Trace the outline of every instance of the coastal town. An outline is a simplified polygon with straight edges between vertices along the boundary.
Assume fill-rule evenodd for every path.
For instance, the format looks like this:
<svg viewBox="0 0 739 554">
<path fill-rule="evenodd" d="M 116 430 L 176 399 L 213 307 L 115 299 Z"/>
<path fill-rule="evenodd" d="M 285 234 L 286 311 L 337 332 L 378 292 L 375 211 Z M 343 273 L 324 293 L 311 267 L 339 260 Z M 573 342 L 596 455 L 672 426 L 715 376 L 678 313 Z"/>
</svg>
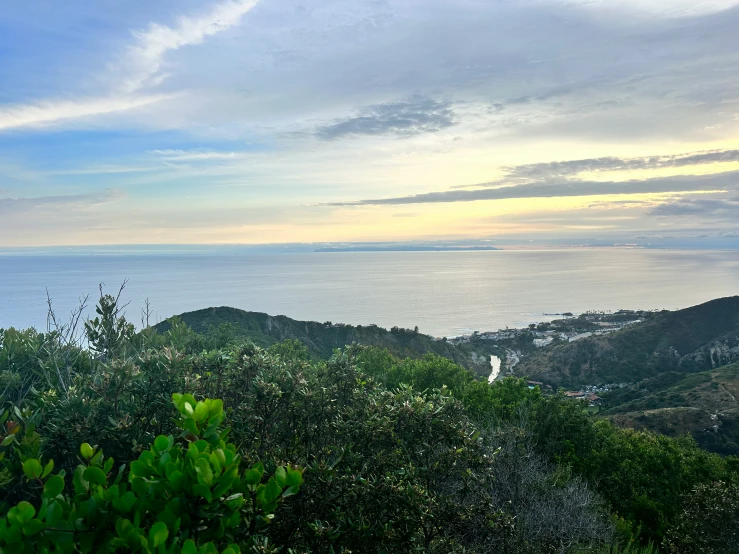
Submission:
<svg viewBox="0 0 739 554">
<path fill-rule="evenodd" d="M 491 383 L 502 376 L 515 375 L 515 367 L 524 357 L 541 348 L 560 343 L 574 342 L 588 337 L 606 335 L 640 322 L 653 316 L 657 312 L 636 310 L 619 310 L 614 312 L 606 311 L 591 311 L 576 315 L 570 312 L 559 314 L 541 314 L 545 317 L 554 317 L 550 321 L 532 323 L 525 327 L 500 329 L 496 331 L 476 331 L 472 333 L 448 339 L 453 345 L 489 345 L 494 353 L 490 355 L 491 372 L 487 380 Z M 622 385 L 617 384 L 599 385 L 591 385 L 578 390 L 563 390 L 565 397 L 575 400 L 586 402 L 590 408 L 597 409 L 603 400 L 598 396 Z M 527 382 L 531 389 L 538 387 L 545 393 L 555 393 L 551 385 L 532 380 Z"/>
<path fill-rule="evenodd" d="M 527 327 L 502 329 L 495 331 L 476 331 L 472 333 L 448 339 L 455 344 L 464 344 L 479 340 L 499 342 L 514 340 L 518 338 L 531 336 L 533 345 L 538 348 L 546 346 L 556 341 L 572 342 L 595 335 L 605 335 L 619 330 L 626 326 L 641 322 L 647 314 L 653 314 L 653 311 L 619 310 L 615 312 L 605 311 L 592 311 L 577 315 L 567 312 L 560 314 L 543 314 L 543 316 L 560 316 L 561 318 L 539 323 L 531 323 Z"/>
</svg>

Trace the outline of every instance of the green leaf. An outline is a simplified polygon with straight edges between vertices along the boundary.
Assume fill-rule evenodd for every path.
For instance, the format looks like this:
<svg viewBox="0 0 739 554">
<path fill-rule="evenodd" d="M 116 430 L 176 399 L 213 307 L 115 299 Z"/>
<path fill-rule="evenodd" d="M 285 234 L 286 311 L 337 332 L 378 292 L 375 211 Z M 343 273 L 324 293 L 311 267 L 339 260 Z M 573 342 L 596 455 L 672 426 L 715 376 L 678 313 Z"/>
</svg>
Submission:
<svg viewBox="0 0 739 554">
<path fill-rule="evenodd" d="M 17 519 L 20 524 L 24 524 L 31 520 L 35 516 L 36 512 L 35 508 L 27 501 L 22 501 L 16 506 L 17 514 Z"/>
<path fill-rule="evenodd" d="M 34 479 L 38 478 L 42 475 L 43 469 L 38 459 L 30 458 L 24 462 L 22 466 L 24 474 L 26 475 L 28 479 Z"/>
<path fill-rule="evenodd" d="M 160 522 L 156 522 L 151 528 L 149 534 L 149 539 L 153 547 L 157 547 L 164 544 L 167 539 L 169 535 L 169 531 L 164 523 Z"/>
<path fill-rule="evenodd" d="M 101 485 L 105 484 L 106 480 L 106 477 L 104 473 L 100 468 L 95 466 L 91 466 L 85 470 L 83 475 L 84 479 L 91 483 Z"/>
<path fill-rule="evenodd" d="M 291 487 L 298 486 L 303 483 L 302 473 L 300 470 L 294 469 L 287 467 L 287 475 L 286 484 Z"/>
<path fill-rule="evenodd" d="M 298 486 L 292 486 L 285 489 L 282 494 L 282 498 L 286 498 L 290 496 L 292 496 L 298 493 L 300 487 Z"/>
<path fill-rule="evenodd" d="M 80 452 L 82 457 L 89 460 L 93 456 L 94 452 L 93 448 L 87 443 L 83 443 L 80 447 Z"/>
<path fill-rule="evenodd" d="M 54 467 L 54 462 L 53 460 L 49 460 L 49 461 L 44 468 L 41 478 L 44 478 L 50 474 Z"/>
<path fill-rule="evenodd" d="M 114 464 L 114 462 L 113 458 L 108 457 L 106 460 L 103 467 L 103 471 L 107 474 L 110 473 L 111 470 Z"/>
<path fill-rule="evenodd" d="M 223 412 L 223 403 L 221 399 L 210 400 L 209 411 L 209 417 L 220 416 Z"/>
<path fill-rule="evenodd" d="M 192 539 L 187 539 L 184 543 L 181 550 L 181 554 L 198 554 L 197 547 Z"/>
<path fill-rule="evenodd" d="M 257 490 L 257 498 L 263 508 L 276 500 L 282 492 L 281 488 L 277 484 L 274 478 L 270 478 L 266 485 L 261 485 Z"/>
<path fill-rule="evenodd" d="M 195 420 L 199 423 L 204 422 L 209 416 L 209 411 L 208 407 L 202 401 L 197 403 L 194 414 Z"/>
<path fill-rule="evenodd" d="M 29 536 L 34 535 L 38 533 L 43 530 L 46 526 L 44 522 L 38 519 L 32 519 L 26 523 L 22 526 L 22 530 L 24 535 Z"/>
<path fill-rule="evenodd" d="M 168 479 L 174 490 L 179 490 L 183 486 L 186 479 L 185 475 L 181 471 L 176 470 L 171 473 L 168 477 Z"/>
<path fill-rule="evenodd" d="M 73 484 L 75 493 L 79 494 L 87 492 L 89 488 L 89 482 L 84 479 L 85 466 L 79 465 L 76 469 L 73 475 Z"/>
<path fill-rule="evenodd" d="M 254 486 L 260 483 L 263 473 L 259 468 L 255 467 L 245 472 L 244 479 L 247 484 Z"/>
<path fill-rule="evenodd" d="M 144 478 L 138 477 L 134 477 L 136 478 L 131 479 L 131 487 L 133 491 L 138 494 L 144 494 L 148 492 L 149 486 Z"/>
<path fill-rule="evenodd" d="M 102 460 L 103 454 L 102 450 L 98 450 L 90 460 L 90 465 L 100 466 Z"/>
<path fill-rule="evenodd" d="M 169 441 L 168 437 L 164 436 L 165 435 L 161 435 L 155 438 L 154 445 L 158 451 L 163 452 L 169 449 L 170 445 L 170 441 Z"/>
<path fill-rule="evenodd" d="M 63 515 L 63 509 L 58 502 L 51 502 L 48 507 L 45 518 L 48 525 L 56 525 L 61 519 Z"/>
<path fill-rule="evenodd" d="M 3 439 L 0 443 L 0 446 L 4 447 L 10 445 L 14 440 L 15 436 L 13 435 L 9 435 Z"/>
<path fill-rule="evenodd" d="M 117 510 L 123 513 L 128 513 L 133 507 L 136 502 L 136 497 L 133 492 L 129 491 L 119 497 L 113 500 L 113 507 Z"/>
<path fill-rule="evenodd" d="M 136 477 L 148 477 L 151 473 L 150 469 L 143 462 L 136 460 L 138 461 L 133 461 L 130 465 L 130 475 Z"/>
<path fill-rule="evenodd" d="M 283 466 L 279 466 L 276 470 L 274 476 L 278 485 L 283 488 L 286 484 L 287 476 L 287 472 Z"/>
<path fill-rule="evenodd" d="M 208 487 L 212 486 L 213 480 L 213 473 L 210 464 L 208 460 L 204 458 L 199 458 L 195 463 L 195 468 L 198 482 Z"/>
<path fill-rule="evenodd" d="M 114 485 L 107 488 L 104 493 L 104 498 L 109 501 L 111 501 L 118 498 L 120 494 L 120 490 L 118 485 Z"/>
<path fill-rule="evenodd" d="M 45 482 L 44 487 L 44 494 L 48 497 L 55 497 L 60 494 L 64 490 L 65 484 L 64 479 L 58 475 L 53 475 Z"/>
<path fill-rule="evenodd" d="M 215 498 L 219 498 L 229 491 L 232 487 L 233 483 L 235 479 L 227 477 L 223 477 L 217 481 L 216 485 L 212 492 L 212 493 Z"/>
<path fill-rule="evenodd" d="M 193 492 L 199 496 L 210 502 L 212 501 L 212 494 L 209 488 L 204 485 L 200 484 L 195 484 L 192 488 Z"/>
</svg>

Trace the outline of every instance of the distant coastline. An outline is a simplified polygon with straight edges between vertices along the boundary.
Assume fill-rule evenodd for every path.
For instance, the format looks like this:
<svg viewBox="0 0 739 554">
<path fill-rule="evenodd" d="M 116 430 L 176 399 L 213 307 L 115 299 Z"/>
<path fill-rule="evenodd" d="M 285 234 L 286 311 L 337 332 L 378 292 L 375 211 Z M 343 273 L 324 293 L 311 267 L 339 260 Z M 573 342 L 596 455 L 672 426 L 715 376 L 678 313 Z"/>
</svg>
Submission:
<svg viewBox="0 0 739 554">
<path fill-rule="evenodd" d="M 387 246 L 358 246 L 336 247 L 327 247 L 315 249 L 314 252 L 409 252 L 435 252 L 452 251 L 456 252 L 463 251 L 496 251 L 502 249 L 490 246 L 435 246 L 389 245 Z"/>
</svg>

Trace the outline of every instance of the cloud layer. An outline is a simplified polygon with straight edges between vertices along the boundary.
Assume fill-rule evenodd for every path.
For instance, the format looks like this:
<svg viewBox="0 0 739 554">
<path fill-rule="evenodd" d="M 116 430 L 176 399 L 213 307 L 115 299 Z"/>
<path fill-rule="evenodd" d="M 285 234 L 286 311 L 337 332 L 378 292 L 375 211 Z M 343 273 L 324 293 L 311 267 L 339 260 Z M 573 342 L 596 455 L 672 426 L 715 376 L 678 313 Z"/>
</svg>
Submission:
<svg viewBox="0 0 739 554">
<path fill-rule="evenodd" d="M 0 20 L 0 168 L 0 210 L 29 240 L 62 242 L 354 240 L 516 236 L 550 237 L 609 233 L 622 237 L 661 233 L 734 233 L 739 173 L 739 0 L 480 1 L 472 0 L 166 0 L 143 6 L 68 0 L 64 9 L 43 14 L 28 3 L 10 3 Z M 55 217 L 22 217 L 42 211 Z"/>
</svg>

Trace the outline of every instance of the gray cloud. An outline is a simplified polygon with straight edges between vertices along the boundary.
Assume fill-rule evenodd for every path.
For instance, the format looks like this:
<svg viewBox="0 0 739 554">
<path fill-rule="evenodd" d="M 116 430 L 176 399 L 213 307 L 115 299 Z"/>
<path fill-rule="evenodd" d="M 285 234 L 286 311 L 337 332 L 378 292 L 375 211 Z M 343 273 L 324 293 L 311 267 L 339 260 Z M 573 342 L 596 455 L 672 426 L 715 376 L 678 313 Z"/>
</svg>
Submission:
<svg viewBox="0 0 739 554">
<path fill-rule="evenodd" d="M 631 194 L 685 192 L 713 190 L 736 189 L 739 184 L 739 170 L 717 174 L 696 176 L 679 176 L 617 182 L 581 181 L 540 182 L 511 186 L 470 190 L 457 189 L 406 196 L 331 203 L 325 204 L 333 206 L 380 205 L 396 205 L 430 203 L 463 202 L 482 200 L 495 200 L 521 198 L 540 198 L 586 196 L 614 194 Z M 482 187 L 490 184 L 478 185 Z"/>
<path fill-rule="evenodd" d="M 643 170 L 649 169 L 674 168 L 725 162 L 739 162 L 739 149 L 733 149 L 696 152 L 667 156 L 654 156 L 627 158 L 611 157 L 594 158 L 538 163 L 504 167 L 506 178 L 495 183 L 502 185 L 521 183 L 539 180 L 556 178 L 567 179 L 584 172 L 606 171 Z M 477 188 L 481 185 L 461 185 L 452 188 Z"/>
<path fill-rule="evenodd" d="M 735 220 L 739 219 L 739 197 L 731 198 L 698 198 L 682 199 L 658 205 L 653 208 L 649 211 L 650 215 L 661 217 L 668 217 L 681 216 L 696 217 L 716 219 L 728 219 Z"/>
<path fill-rule="evenodd" d="M 362 111 L 360 115 L 329 125 L 321 127 L 317 130 L 316 135 L 323 140 L 333 140 L 347 136 L 370 135 L 382 135 L 401 138 L 409 137 L 425 133 L 435 132 L 455 125 L 454 113 L 449 102 L 440 102 L 430 99 L 419 98 L 404 102 L 390 103 L 371 106 Z"/>
<path fill-rule="evenodd" d="M 122 191 L 115 189 L 108 189 L 103 191 L 74 195 L 63 195 L 19 198 L 0 198 L 0 214 L 5 214 L 18 215 L 24 213 L 38 211 L 47 211 L 59 208 L 67 209 L 92 207 L 114 201 L 122 196 Z"/>
<path fill-rule="evenodd" d="M 710 151 L 667 156 L 657 156 L 630 158 L 606 157 L 555 162 L 530 164 L 505 168 L 511 178 L 539 178 L 575 175 L 579 173 L 593 171 L 609 171 L 655 169 L 673 167 L 682 167 L 723 162 L 734 162 L 739 161 L 739 150 L 716 150 Z"/>
</svg>

